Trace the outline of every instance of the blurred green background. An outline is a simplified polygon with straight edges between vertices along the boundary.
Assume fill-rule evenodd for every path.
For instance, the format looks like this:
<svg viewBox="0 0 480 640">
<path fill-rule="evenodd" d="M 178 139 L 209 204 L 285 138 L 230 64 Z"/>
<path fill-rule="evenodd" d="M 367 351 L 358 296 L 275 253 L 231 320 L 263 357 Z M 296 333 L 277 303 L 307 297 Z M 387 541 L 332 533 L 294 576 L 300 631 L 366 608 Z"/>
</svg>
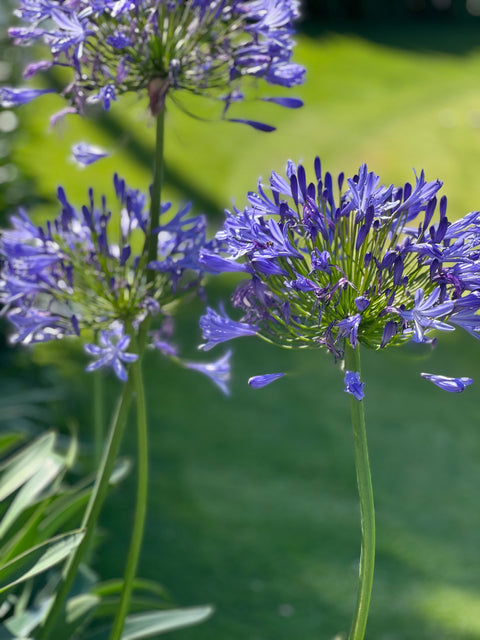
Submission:
<svg viewBox="0 0 480 640">
<path fill-rule="evenodd" d="M 348 630 L 354 602 L 360 538 L 359 514 L 347 396 L 343 393 L 342 374 L 323 351 L 286 352 L 249 338 L 234 343 L 232 396 L 228 399 L 195 372 L 180 370 L 152 353 L 147 360 L 147 393 L 150 401 L 151 481 L 149 516 L 140 574 L 163 582 L 178 605 L 215 603 L 216 615 L 205 625 L 171 634 L 180 640 L 327 640 Z M 305 101 L 304 109 L 291 111 L 262 104 L 239 105 L 237 115 L 270 122 L 279 130 L 266 135 L 235 124 L 194 121 L 173 108 L 168 111 L 166 150 L 167 179 L 166 196 L 177 204 L 190 200 L 212 220 L 212 232 L 233 200 L 240 208 L 260 175 L 266 183 L 271 169 L 282 171 L 288 158 L 311 167 L 316 154 L 328 170 L 353 175 L 363 161 L 387 183 L 410 181 L 423 168 L 428 179 L 442 179 L 452 219 L 480 206 L 480 30 L 474 2 L 377 3 L 361 2 L 358 16 L 349 2 L 313 2 L 298 37 L 295 60 L 307 66 L 307 84 L 293 92 Z M 480 343 L 459 333 L 441 336 L 436 350 L 407 348 L 362 355 L 378 529 L 378 555 L 368 640 L 472 640 L 480 638 L 480 386 Z M 52 132 L 47 119 L 63 105 L 59 97 L 46 97 L 15 112 L 0 111 L 0 203 L 4 217 L 23 201 L 40 219 L 56 213 L 55 190 L 61 183 L 76 204 L 84 202 L 89 185 L 112 199 L 112 174 L 117 171 L 131 186 L 146 190 L 150 180 L 153 126 L 144 101 L 131 97 L 115 103 L 108 117 L 95 112 L 90 119 L 69 118 Z M 5 398 L 14 384 L 62 389 L 62 400 L 55 403 L 55 421 L 59 426 L 77 417 L 85 451 L 91 438 L 90 380 L 82 371 L 85 360 L 76 347 L 63 343 L 39 347 L 35 352 L 1 349 L 1 393 Z M 121 575 L 130 533 L 134 475 L 108 502 L 103 518 L 104 534 L 93 563 L 104 577 Z M 191 358 L 201 337 L 196 322 L 203 308 L 197 303 L 180 315 L 177 339 Z M 462 395 L 446 394 L 419 377 L 420 371 L 473 377 L 477 382 Z M 69 160 L 71 144 L 84 140 L 111 151 L 113 156 L 81 171 Z M 13 50 L 3 38 L 0 77 L 8 84 L 28 51 Z M 290 375 L 264 390 L 252 391 L 245 383 L 251 374 L 286 371 Z M 233 280 L 217 278 L 206 287 L 211 301 L 230 294 Z M 125 440 L 124 453 L 135 453 L 133 425 Z M 112 402 L 120 387 L 111 379 Z"/>
</svg>

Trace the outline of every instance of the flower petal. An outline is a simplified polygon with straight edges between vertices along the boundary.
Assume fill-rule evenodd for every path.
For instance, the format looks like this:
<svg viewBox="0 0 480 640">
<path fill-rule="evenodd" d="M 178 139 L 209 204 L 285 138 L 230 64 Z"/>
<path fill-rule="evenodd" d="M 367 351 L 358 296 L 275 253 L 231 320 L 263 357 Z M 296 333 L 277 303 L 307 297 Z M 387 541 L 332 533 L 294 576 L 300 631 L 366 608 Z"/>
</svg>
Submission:
<svg viewBox="0 0 480 640">
<path fill-rule="evenodd" d="M 101 159 L 109 156 L 109 154 L 102 149 L 96 146 L 82 142 L 72 146 L 72 154 L 75 161 L 82 166 L 86 166 L 92 164 Z"/>
<path fill-rule="evenodd" d="M 441 375 L 432 374 L 424 373 L 419 374 L 427 380 L 428 380 L 440 388 L 444 390 L 449 392 L 458 393 L 463 392 L 465 388 L 469 385 L 473 383 L 472 379 L 467 377 L 455 378 L 448 377 Z"/>
<path fill-rule="evenodd" d="M 228 118 L 227 121 L 236 123 L 245 124 L 257 130 L 265 132 L 271 132 L 276 130 L 276 127 L 263 123 L 256 121 L 244 119 L 240 119 Z"/>
<path fill-rule="evenodd" d="M 344 391 L 354 396 L 355 399 L 359 401 L 364 398 L 363 388 L 366 384 L 360 381 L 360 377 L 358 372 L 346 371 L 344 380 L 345 384 Z"/>
<path fill-rule="evenodd" d="M 264 387 L 286 375 L 283 373 L 276 373 L 274 374 L 267 374 L 254 376 L 248 379 L 248 383 L 252 388 L 257 389 Z"/>
</svg>

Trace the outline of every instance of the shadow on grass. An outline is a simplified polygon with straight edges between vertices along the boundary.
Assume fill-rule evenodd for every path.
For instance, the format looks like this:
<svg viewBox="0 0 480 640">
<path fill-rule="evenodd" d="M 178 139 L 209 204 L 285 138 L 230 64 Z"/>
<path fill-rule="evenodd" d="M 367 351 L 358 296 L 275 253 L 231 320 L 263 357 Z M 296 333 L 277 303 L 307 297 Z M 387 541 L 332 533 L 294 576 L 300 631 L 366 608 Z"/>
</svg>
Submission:
<svg viewBox="0 0 480 640">
<path fill-rule="evenodd" d="M 150 171 L 152 170 L 153 154 L 153 140 L 151 146 L 145 144 L 135 136 L 133 132 L 126 134 L 124 123 L 120 122 L 115 116 L 109 113 L 101 113 L 96 119 L 96 124 L 115 141 L 122 138 L 125 153 L 135 159 L 136 163 Z M 223 213 L 214 199 L 192 185 L 189 175 L 173 169 L 167 162 L 165 168 L 165 183 L 177 190 L 185 200 L 192 202 L 195 211 L 208 212 L 210 220 L 223 220 Z"/>
</svg>

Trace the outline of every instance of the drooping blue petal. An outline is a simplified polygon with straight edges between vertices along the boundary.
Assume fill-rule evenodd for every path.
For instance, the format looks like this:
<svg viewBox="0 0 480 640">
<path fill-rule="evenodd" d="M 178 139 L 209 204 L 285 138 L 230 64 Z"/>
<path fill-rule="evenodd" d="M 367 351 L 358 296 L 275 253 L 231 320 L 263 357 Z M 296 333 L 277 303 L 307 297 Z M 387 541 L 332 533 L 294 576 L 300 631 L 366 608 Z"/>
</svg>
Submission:
<svg viewBox="0 0 480 640">
<path fill-rule="evenodd" d="M 231 272 L 246 272 L 247 268 L 245 264 L 239 263 L 232 259 L 223 258 L 217 253 L 212 253 L 206 250 L 202 250 L 200 252 L 199 265 L 208 273 L 213 274 L 217 274 Z"/>
<path fill-rule="evenodd" d="M 214 362 L 208 363 L 184 362 L 185 367 L 199 372 L 210 378 L 221 390 L 226 395 L 230 395 L 229 384 L 231 377 L 230 359 L 232 354 L 230 349 L 226 354 Z"/>
<path fill-rule="evenodd" d="M 415 293 L 415 303 L 413 309 L 400 312 L 401 317 L 408 322 L 413 322 L 413 340 L 416 342 L 425 342 L 425 330 L 432 329 L 443 331 L 452 331 L 455 329 L 444 322 L 437 320 L 436 318 L 447 315 L 452 312 L 454 305 L 452 301 L 447 301 L 437 304 L 441 292 L 440 287 L 436 287 L 425 301 L 424 296 L 424 291 L 420 287 Z"/>
<path fill-rule="evenodd" d="M 7 87 L 0 87 L 0 105 L 4 108 L 10 108 L 17 107 L 30 102 L 41 95 L 54 92 L 54 90 L 46 89 L 13 88 Z"/>
<path fill-rule="evenodd" d="M 285 376 L 285 373 L 277 373 L 273 374 L 267 374 L 254 376 L 249 378 L 248 382 L 249 386 L 255 389 L 263 388 L 264 387 L 281 378 Z"/>
<path fill-rule="evenodd" d="M 86 166 L 94 163 L 101 159 L 109 156 L 108 153 L 99 147 L 83 142 L 72 145 L 72 154 L 77 163 L 82 166 Z"/>
<path fill-rule="evenodd" d="M 359 296 L 355 298 L 355 304 L 358 310 L 358 311 L 362 312 L 363 311 L 369 306 L 370 302 L 367 297 L 363 296 Z"/>
<path fill-rule="evenodd" d="M 358 329 L 362 318 L 361 314 L 358 313 L 348 317 L 341 320 L 336 324 L 339 329 L 339 336 L 348 338 L 349 341 L 353 348 L 355 348 L 357 344 Z"/>
<path fill-rule="evenodd" d="M 465 388 L 473 383 L 472 379 L 467 377 L 455 378 L 448 377 L 441 375 L 432 374 L 424 373 L 419 374 L 427 380 L 431 382 L 440 388 L 446 391 L 454 393 L 458 393 L 463 392 Z"/>
<path fill-rule="evenodd" d="M 303 101 L 299 99 L 290 97 L 272 97 L 270 98 L 263 98 L 263 101 L 272 103 L 289 108 L 295 109 L 300 108 L 304 105 Z"/>
<path fill-rule="evenodd" d="M 276 127 L 260 122 L 248 119 L 230 118 L 225 119 L 229 122 L 245 124 L 257 130 L 264 132 L 272 132 L 276 130 Z"/>
<path fill-rule="evenodd" d="M 204 350 L 209 350 L 218 344 L 237 337 L 255 335 L 258 330 L 256 326 L 248 323 L 234 321 L 227 316 L 223 308 L 220 314 L 211 308 L 207 308 L 207 313 L 200 318 L 200 326 L 202 330 L 202 337 L 208 341 L 199 347 Z"/>
<path fill-rule="evenodd" d="M 354 396 L 355 399 L 359 401 L 364 398 L 364 394 L 363 390 L 365 383 L 361 382 L 360 377 L 358 372 L 346 371 L 344 380 L 345 384 L 344 391 Z"/>
</svg>

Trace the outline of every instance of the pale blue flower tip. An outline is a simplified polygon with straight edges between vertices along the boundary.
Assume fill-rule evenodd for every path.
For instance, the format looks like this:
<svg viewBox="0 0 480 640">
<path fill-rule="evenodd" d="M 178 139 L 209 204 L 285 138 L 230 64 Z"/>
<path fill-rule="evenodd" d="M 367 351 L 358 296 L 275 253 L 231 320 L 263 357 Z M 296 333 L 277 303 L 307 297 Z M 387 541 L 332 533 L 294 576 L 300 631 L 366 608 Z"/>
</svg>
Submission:
<svg viewBox="0 0 480 640">
<path fill-rule="evenodd" d="M 457 393 L 463 392 L 465 388 L 473 383 L 473 379 L 467 377 L 453 378 L 441 375 L 422 373 L 420 375 L 440 388 L 448 392 Z"/>
<path fill-rule="evenodd" d="M 248 383 L 251 388 L 258 389 L 264 387 L 277 380 L 285 376 L 285 373 L 276 373 L 274 374 L 269 374 L 254 376 L 248 379 Z"/>
<path fill-rule="evenodd" d="M 344 391 L 354 396 L 355 399 L 359 401 L 364 398 L 364 394 L 363 390 L 365 383 L 361 382 L 360 377 L 358 372 L 346 371 L 344 380 L 345 384 Z"/>
</svg>

